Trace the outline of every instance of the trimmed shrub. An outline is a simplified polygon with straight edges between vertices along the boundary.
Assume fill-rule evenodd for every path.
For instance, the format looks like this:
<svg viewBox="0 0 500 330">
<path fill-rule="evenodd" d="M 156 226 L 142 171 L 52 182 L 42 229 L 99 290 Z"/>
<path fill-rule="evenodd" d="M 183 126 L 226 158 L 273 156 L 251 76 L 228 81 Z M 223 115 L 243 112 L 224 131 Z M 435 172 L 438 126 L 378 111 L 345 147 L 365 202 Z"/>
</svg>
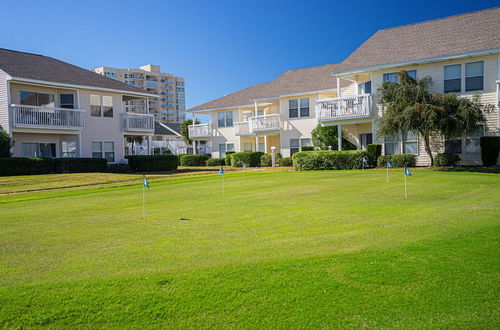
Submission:
<svg viewBox="0 0 500 330">
<path fill-rule="evenodd" d="M 458 155 L 450 153 L 441 153 L 437 155 L 436 155 L 434 159 L 434 165 L 438 167 L 455 166 L 457 166 L 460 161 L 460 157 Z"/>
<path fill-rule="evenodd" d="M 131 169 L 135 172 L 143 172 L 166 171 L 173 170 L 177 169 L 178 158 L 174 155 L 132 155 L 128 156 L 125 156 Z"/>
<path fill-rule="evenodd" d="M 210 157 L 209 155 L 201 154 L 191 154 L 187 155 L 183 155 L 180 159 L 180 165 L 183 166 L 206 166 L 207 161 Z"/>
<path fill-rule="evenodd" d="M 132 171 L 129 164 L 108 164 L 106 170 L 106 172 L 113 173 L 128 173 L 132 172 Z"/>
<path fill-rule="evenodd" d="M 299 152 L 292 155 L 294 169 L 298 171 L 315 170 L 329 170 L 352 169 L 357 169 L 362 167 L 362 158 L 366 151 L 355 150 L 349 151 L 317 151 Z"/>
<path fill-rule="evenodd" d="M 75 173 L 98 172 L 105 172 L 108 164 L 106 160 L 101 158 L 57 158 L 59 159 L 54 159 L 55 163 L 55 173 Z"/>
<path fill-rule="evenodd" d="M 386 167 L 386 163 L 389 161 L 392 163 L 393 167 L 414 167 L 416 164 L 416 155 L 412 154 L 394 154 L 392 155 L 387 155 L 379 156 L 377 162 L 377 166 L 380 167 Z"/>
<path fill-rule="evenodd" d="M 209 166 L 223 166 L 227 163 L 225 163 L 225 158 L 211 158 L 206 161 L 206 165 Z"/>
<path fill-rule="evenodd" d="M 370 167 L 376 167 L 378 158 L 381 154 L 382 149 L 382 145 L 380 144 L 369 144 L 367 147 L 367 151 L 366 151 L 368 159 L 368 164 L 369 162 Z"/>
<path fill-rule="evenodd" d="M 314 146 L 302 146 L 301 149 L 301 151 L 313 151 L 315 150 Z"/>
<path fill-rule="evenodd" d="M 496 165 L 497 161 L 500 151 L 500 137 L 496 136 L 489 136 L 485 137 L 481 137 L 480 139 L 481 153 L 481 157 L 483 166 L 492 166 Z"/>
<path fill-rule="evenodd" d="M 177 154 L 176 157 L 177 155 L 178 165 L 180 165 L 180 160 L 182 157 L 182 156 L 186 155 L 190 155 L 188 154 Z"/>
<path fill-rule="evenodd" d="M 48 174 L 55 173 L 55 163 L 54 159 L 48 158 L 39 158 L 17 157 L 9 157 L 5 158 L 0 158 L 0 176 L 28 175 L 44 174 Z"/>
<path fill-rule="evenodd" d="M 165 155 L 171 155 L 172 153 L 173 152 L 169 149 L 163 149 L 162 154 Z"/>
<path fill-rule="evenodd" d="M 265 153 L 259 152 L 238 152 L 231 155 L 231 166 L 236 167 L 241 167 L 243 163 L 246 163 L 248 167 L 258 167 L 260 166 L 260 162 L 261 156 Z"/>
<path fill-rule="evenodd" d="M 286 167 L 293 166 L 293 164 L 292 157 L 284 157 L 279 160 L 279 166 L 282 167 Z"/>
<path fill-rule="evenodd" d="M 235 151 L 228 151 L 226 152 L 225 161 L 225 165 L 227 166 L 231 166 L 231 155 L 235 153 Z"/>
<path fill-rule="evenodd" d="M 265 167 L 271 167 L 272 165 L 272 154 L 270 153 L 266 154 L 261 155 L 261 159 L 260 166 Z M 275 162 L 276 160 L 276 165 L 279 164 L 279 160 L 283 157 L 282 156 L 280 153 L 276 153 L 275 156 L 276 157 Z"/>
</svg>

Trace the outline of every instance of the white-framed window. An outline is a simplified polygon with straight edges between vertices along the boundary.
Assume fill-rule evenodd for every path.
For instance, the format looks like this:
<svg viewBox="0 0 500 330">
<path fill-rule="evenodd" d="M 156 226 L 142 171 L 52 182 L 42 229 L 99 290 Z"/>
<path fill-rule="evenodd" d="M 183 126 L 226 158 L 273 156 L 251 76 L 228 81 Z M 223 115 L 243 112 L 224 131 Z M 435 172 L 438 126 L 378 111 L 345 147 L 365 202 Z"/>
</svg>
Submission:
<svg viewBox="0 0 500 330">
<path fill-rule="evenodd" d="M 20 104 L 23 105 L 41 106 L 48 107 L 55 107 L 55 99 L 54 94 L 34 92 L 21 90 L 19 93 L 20 95 Z"/>
<path fill-rule="evenodd" d="M 92 157 L 95 158 L 103 158 L 107 160 L 109 162 L 114 162 L 115 160 L 114 146 L 114 142 L 104 142 L 98 141 L 96 142 L 92 142 Z"/>
<path fill-rule="evenodd" d="M 96 117 L 113 117 L 113 101 L 112 96 L 102 95 L 90 95 L 90 102 L 91 116 Z"/>
<path fill-rule="evenodd" d="M 371 92 L 371 81 L 367 81 L 358 85 L 358 94 L 370 94 Z"/>
<path fill-rule="evenodd" d="M 383 76 L 383 82 L 387 82 L 387 81 L 395 83 L 399 83 L 399 79 L 398 72 L 392 72 L 390 73 L 384 73 Z M 408 70 L 406 71 L 408 75 L 408 76 L 415 80 L 416 80 L 417 73 L 416 70 Z M 371 85 L 370 88 L 371 90 Z"/>
<path fill-rule="evenodd" d="M 226 156 L 226 144 L 219 144 L 219 155 L 221 158 Z"/>
<path fill-rule="evenodd" d="M 418 135 L 416 132 L 408 131 L 403 131 L 402 135 L 403 145 L 403 153 L 408 154 L 413 154 L 418 155 Z"/>
<path fill-rule="evenodd" d="M 311 139 L 309 138 L 301 138 L 300 143 L 301 143 L 301 147 L 308 146 L 312 146 L 311 141 Z"/>
<path fill-rule="evenodd" d="M 388 136 L 384 138 L 384 153 L 385 155 L 398 154 L 400 153 L 400 147 L 399 149 L 400 143 L 397 134 L 393 134 L 395 135 Z"/>
<path fill-rule="evenodd" d="M 453 93 L 460 92 L 461 92 L 461 64 L 456 64 L 454 65 L 450 65 L 444 66 L 444 93 L 455 92 Z"/>
<path fill-rule="evenodd" d="M 60 101 L 60 107 L 63 108 L 74 109 L 74 94 L 64 93 L 59 95 Z"/>
<path fill-rule="evenodd" d="M 226 146 L 226 150 L 227 152 L 231 151 L 235 151 L 235 148 L 234 143 L 227 143 Z"/>
<path fill-rule="evenodd" d="M 484 61 L 478 61 L 476 62 L 465 63 L 465 91 L 472 91 L 483 90 L 484 84 Z"/>
<path fill-rule="evenodd" d="M 92 142 L 92 158 L 103 158 L 102 155 L 102 142 Z"/>
<path fill-rule="evenodd" d="M 217 114 L 218 118 L 218 127 L 232 127 L 233 125 L 233 113 L 232 111 L 228 111 L 226 112 L 218 112 Z"/>
<path fill-rule="evenodd" d="M 77 156 L 77 143 L 74 141 L 62 141 L 61 144 L 62 157 L 65 158 L 73 158 Z"/>
<path fill-rule="evenodd" d="M 300 139 L 290 139 L 290 156 L 291 156 L 295 153 L 300 151 Z"/>
<path fill-rule="evenodd" d="M 56 157 L 56 143 L 44 143 L 29 142 L 21 144 L 22 148 L 22 157 L 39 157 L 52 158 Z"/>
<path fill-rule="evenodd" d="M 253 150 L 253 144 L 248 142 L 244 142 L 246 143 L 243 143 L 243 151 L 246 152 L 252 152 Z"/>
<path fill-rule="evenodd" d="M 290 99 L 289 102 L 289 118 L 307 117 L 311 116 L 310 115 L 309 98 L 302 98 L 298 99 Z"/>
</svg>

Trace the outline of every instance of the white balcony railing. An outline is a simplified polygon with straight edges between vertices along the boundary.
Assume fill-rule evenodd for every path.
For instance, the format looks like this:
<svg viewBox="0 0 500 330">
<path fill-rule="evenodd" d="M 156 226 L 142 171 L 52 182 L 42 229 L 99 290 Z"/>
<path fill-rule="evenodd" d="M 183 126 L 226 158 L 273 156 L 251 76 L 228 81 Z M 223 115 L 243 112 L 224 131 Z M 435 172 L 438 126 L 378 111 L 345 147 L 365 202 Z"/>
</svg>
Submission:
<svg viewBox="0 0 500 330">
<path fill-rule="evenodd" d="M 40 106 L 23 105 L 11 104 L 12 123 L 14 127 L 31 128 L 60 129 L 75 129 L 80 130 L 84 128 L 84 111 L 77 109 L 60 108 Z"/>
<path fill-rule="evenodd" d="M 324 99 L 316 102 L 317 116 L 319 121 L 328 121 L 352 119 L 367 117 L 371 116 L 372 110 L 372 96 L 369 94 L 365 94 L 361 95 L 335 98 Z"/>
<path fill-rule="evenodd" d="M 154 115 L 147 114 L 129 113 L 123 113 L 123 130 L 126 131 L 154 132 Z"/>
<path fill-rule="evenodd" d="M 268 115 L 255 116 L 249 118 L 250 128 L 252 132 L 261 132 L 279 130 L 280 126 L 279 114 L 270 114 Z"/>
<path fill-rule="evenodd" d="M 189 125 L 188 128 L 188 133 L 190 138 L 206 138 L 211 137 L 211 133 L 210 124 L 197 124 L 195 125 Z"/>
<path fill-rule="evenodd" d="M 234 122 L 233 124 L 235 128 L 235 135 L 237 136 L 248 135 L 252 134 L 252 132 L 249 121 L 245 121 L 241 122 Z"/>
</svg>

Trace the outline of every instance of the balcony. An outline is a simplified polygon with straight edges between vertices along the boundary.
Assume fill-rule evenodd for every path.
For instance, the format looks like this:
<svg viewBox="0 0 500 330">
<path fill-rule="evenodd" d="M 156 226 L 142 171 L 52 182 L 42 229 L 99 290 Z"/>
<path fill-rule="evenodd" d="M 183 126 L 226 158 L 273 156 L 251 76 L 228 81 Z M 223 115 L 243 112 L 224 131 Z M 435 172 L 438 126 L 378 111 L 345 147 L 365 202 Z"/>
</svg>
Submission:
<svg viewBox="0 0 500 330">
<path fill-rule="evenodd" d="M 84 110 L 74 109 L 60 108 L 40 106 L 20 105 L 14 104 L 10 106 L 12 117 L 12 123 L 13 127 L 24 128 L 59 129 L 82 130 L 84 127 Z"/>
<path fill-rule="evenodd" d="M 123 131 L 140 132 L 154 132 L 154 115 L 147 114 L 127 113 L 123 113 Z"/>
<path fill-rule="evenodd" d="M 195 125 L 189 125 L 188 129 L 188 133 L 190 138 L 206 138 L 211 137 L 211 133 L 210 124 L 197 124 Z"/>
<path fill-rule="evenodd" d="M 233 124 L 235 128 L 235 135 L 238 136 L 251 135 L 252 133 L 251 127 L 249 121 L 245 121 L 241 122 L 234 122 Z"/>
<path fill-rule="evenodd" d="M 253 133 L 265 132 L 272 131 L 280 130 L 280 125 L 279 114 L 268 114 L 270 115 L 265 115 L 250 117 L 249 120 L 250 128 Z"/>
<path fill-rule="evenodd" d="M 351 96 L 325 99 L 317 101 L 316 106 L 318 119 L 320 122 L 352 119 L 365 118 L 370 117 L 372 113 L 372 98 L 371 94 L 362 94 L 364 95 Z"/>
</svg>

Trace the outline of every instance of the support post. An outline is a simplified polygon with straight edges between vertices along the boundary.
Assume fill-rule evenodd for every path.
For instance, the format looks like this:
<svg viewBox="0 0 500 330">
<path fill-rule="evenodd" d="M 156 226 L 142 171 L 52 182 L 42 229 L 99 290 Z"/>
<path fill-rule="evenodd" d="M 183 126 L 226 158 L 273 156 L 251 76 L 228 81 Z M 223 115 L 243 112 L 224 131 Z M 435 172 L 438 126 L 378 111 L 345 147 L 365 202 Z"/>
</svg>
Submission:
<svg viewBox="0 0 500 330">
<path fill-rule="evenodd" d="M 197 141 L 193 140 L 192 145 L 193 150 L 193 154 L 196 154 L 196 142 Z"/>
<path fill-rule="evenodd" d="M 256 138 L 255 147 L 255 151 L 259 151 L 259 137 L 257 134 Z"/>
<path fill-rule="evenodd" d="M 267 153 L 267 135 L 264 135 L 264 153 Z"/>
<path fill-rule="evenodd" d="M 341 97 L 341 88 L 340 81 L 340 77 L 337 77 L 337 97 Z"/>
<path fill-rule="evenodd" d="M 342 149 L 342 127 L 339 123 L 338 128 L 338 150 L 341 151 Z"/>
</svg>

